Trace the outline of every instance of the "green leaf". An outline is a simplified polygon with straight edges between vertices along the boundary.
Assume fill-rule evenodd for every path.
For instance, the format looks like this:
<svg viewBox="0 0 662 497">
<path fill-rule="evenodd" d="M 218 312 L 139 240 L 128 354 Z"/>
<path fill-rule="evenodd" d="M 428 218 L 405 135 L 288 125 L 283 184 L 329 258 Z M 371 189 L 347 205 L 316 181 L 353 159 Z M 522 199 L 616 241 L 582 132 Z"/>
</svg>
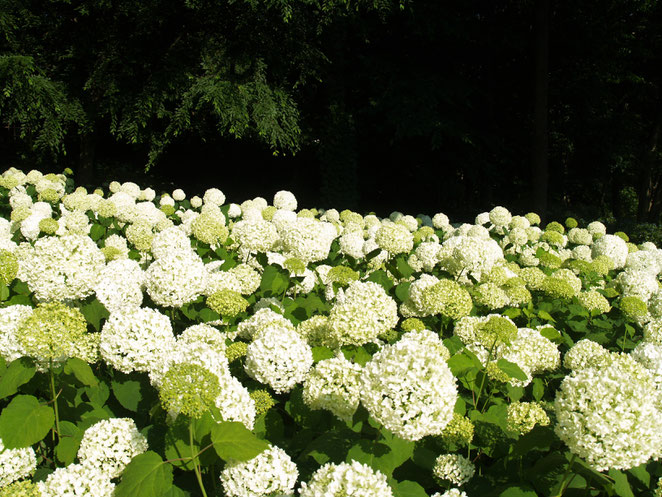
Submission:
<svg viewBox="0 0 662 497">
<path fill-rule="evenodd" d="M 533 381 L 532 390 L 532 394 L 534 398 L 536 401 L 540 401 L 542 398 L 544 394 L 544 388 L 543 381 L 539 378 L 534 378 Z"/>
<path fill-rule="evenodd" d="M 275 265 L 270 265 L 265 267 L 260 285 L 260 289 L 265 292 L 269 291 L 273 295 L 279 295 L 285 292 L 285 291 L 289 285 L 289 276 L 285 275 L 283 269 Z"/>
<path fill-rule="evenodd" d="M 406 480 L 401 482 L 391 479 L 389 483 L 393 491 L 394 497 L 427 497 L 427 494 L 424 489 L 419 483 L 412 481 Z"/>
<path fill-rule="evenodd" d="M 377 283 L 382 286 L 387 293 L 392 287 L 393 289 L 394 284 L 392 280 L 384 270 L 376 270 L 378 271 L 373 271 L 367 279 L 369 281 Z"/>
<path fill-rule="evenodd" d="M 214 448 L 219 456 L 226 461 L 232 460 L 245 461 L 253 458 L 269 447 L 268 443 L 258 438 L 241 423 L 237 422 L 222 422 L 212 428 L 211 439 L 214 445 Z"/>
<path fill-rule="evenodd" d="M 61 421 L 60 423 L 59 442 L 55 449 L 58 460 L 66 465 L 71 464 L 75 460 L 84 432 L 82 430 L 72 423 L 67 421 Z"/>
<path fill-rule="evenodd" d="M 140 381 L 128 380 L 122 382 L 113 380 L 111 383 L 113 393 L 115 397 L 124 408 L 137 413 L 139 403 L 142 400 L 141 387 Z"/>
<path fill-rule="evenodd" d="M 94 223 L 91 228 L 89 235 L 94 241 L 98 241 L 100 239 L 104 236 L 106 232 L 106 228 L 104 226 Z"/>
<path fill-rule="evenodd" d="M 103 382 L 99 382 L 96 386 L 90 387 L 86 387 L 84 390 L 90 402 L 94 407 L 99 408 L 103 408 L 110 395 L 110 390 L 107 384 Z"/>
<path fill-rule="evenodd" d="M 408 278 L 414 273 L 414 269 L 408 264 L 404 257 L 405 256 L 401 256 L 396 259 L 396 268 L 403 278 Z"/>
<path fill-rule="evenodd" d="M 397 285 L 395 291 L 396 297 L 402 302 L 403 302 L 409 298 L 409 289 L 411 285 L 411 282 L 404 282 Z"/>
<path fill-rule="evenodd" d="M 614 479 L 614 484 L 613 488 L 617 495 L 621 497 L 634 497 L 634 495 L 631 488 L 626 474 L 618 470 L 610 469 L 608 475 Z"/>
<path fill-rule="evenodd" d="M 632 476 L 646 487 L 650 487 L 651 476 L 646 468 L 647 464 L 644 463 L 639 466 L 629 469 L 628 472 Z"/>
<path fill-rule="evenodd" d="M 0 380 L 0 398 L 4 398 L 16 393 L 19 387 L 29 381 L 34 376 L 36 369 L 32 361 L 26 357 L 22 357 L 11 362 Z"/>
<path fill-rule="evenodd" d="M 538 310 L 538 316 L 546 321 L 555 322 L 554 318 L 547 312 L 543 310 Z"/>
<path fill-rule="evenodd" d="M 523 381 L 527 381 L 528 377 L 520 368 L 518 365 L 505 359 L 502 358 L 497 361 L 497 366 L 505 373 L 511 378 L 514 378 Z"/>
<path fill-rule="evenodd" d="M 325 359 L 329 359 L 335 357 L 334 352 L 327 347 L 319 346 L 312 348 L 314 362 L 318 362 Z"/>
<path fill-rule="evenodd" d="M 83 384 L 92 387 L 97 387 L 98 381 L 88 363 L 78 358 L 69 358 L 65 364 L 64 371 L 67 375 L 73 373 L 76 378 Z"/>
<path fill-rule="evenodd" d="M 165 437 L 165 457 L 172 463 L 174 467 L 183 469 L 187 471 L 194 471 L 194 463 L 191 456 L 198 453 L 200 449 L 199 445 L 194 442 L 193 447 L 193 455 L 190 443 L 190 437 L 188 424 L 188 420 L 181 417 L 179 417 L 172 426 L 168 427 Z"/>
<path fill-rule="evenodd" d="M 560 339 L 561 338 L 561 334 L 555 328 L 548 326 L 540 329 L 540 333 L 543 337 L 547 338 L 552 341 L 556 341 Z"/>
<path fill-rule="evenodd" d="M 8 297 L 9 299 L 10 291 L 6 284 L 2 283 L 0 283 L 0 301 L 5 301 Z"/>
<path fill-rule="evenodd" d="M 206 322 L 215 321 L 220 319 L 220 315 L 216 312 L 208 308 L 204 308 L 199 311 L 199 318 L 200 318 L 202 322 Z"/>
<path fill-rule="evenodd" d="M 535 491 L 528 486 L 524 487 L 518 485 L 509 487 L 502 491 L 497 495 L 500 497 L 538 497 Z"/>
<path fill-rule="evenodd" d="M 152 451 L 148 451 L 133 458 L 122 474 L 121 480 L 115 489 L 114 497 L 161 497 L 169 491 L 172 486 L 173 478 L 173 469 L 172 465 L 166 462 L 156 453 Z"/>
<path fill-rule="evenodd" d="M 100 331 L 102 319 L 107 319 L 109 315 L 108 311 L 105 307 L 100 301 L 96 298 L 89 303 L 82 306 L 80 310 L 86 319 L 88 323 L 90 323 L 97 332 Z"/>
<path fill-rule="evenodd" d="M 51 407 L 40 404 L 36 397 L 25 395 L 18 395 L 5 407 L 0 415 L 0 436 L 6 448 L 21 448 L 30 446 L 42 440 L 53 426 L 54 420 L 54 413 Z"/>
</svg>

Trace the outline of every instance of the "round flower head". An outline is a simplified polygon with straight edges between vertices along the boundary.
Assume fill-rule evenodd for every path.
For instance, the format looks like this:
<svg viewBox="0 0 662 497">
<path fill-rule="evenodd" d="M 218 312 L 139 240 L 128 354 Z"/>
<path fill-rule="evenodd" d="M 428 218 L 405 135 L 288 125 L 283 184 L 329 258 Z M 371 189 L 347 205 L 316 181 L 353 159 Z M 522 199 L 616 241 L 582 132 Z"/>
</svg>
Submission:
<svg viewBox="0 0 662 497">
<path fill-rule="evenodd" d="M 157 259 L 145 270 L 145 288 L 151 299 L 158 305 L 165 307 L 173 307 L 178 308 L 196 299 L 205 289 L 208 275 L 204 263 L 197 254 L 178 253 L 170 257 Z"/>
<path fill-rule="evenodd" d="M 39 489 L 39 483 L 34 483 L 28 480 L 23 480 L 21 481 L 17 481 L 5 487 L 0 487 L 0 497 L 42 497 L 42 493 Z"/>
<path fill-rule="evenodd" d="M 259 382 L 269 385 L 277 393 L 289 392 L 296 384 L 305 380 L 313 363 L 312 350 L 299 336 L 296 332 L 286 328 L 267 328 L 248 346 L 245 363 L 245 369 L 248 374 Z"/>
<path fill-rule="evenodd" d="M 379 284 L 372 282 L 363 282 L 355 281 L 350 283 L 344 294 L 343 299 L 334 305 L 329 316 L 329 324 L 338 342 L 342 345 L 346 344 L 361 345 L 376 339 L 380 334 L 394 327 L 398 320 L 397 305 Z"/>
<path fill-rule="evenodd" d="M 240 338 L 251 339 L 255 338 L 265 329 L 274 327 L 294 330 L 294 326 L 287 318 L 267 307 L 258 310 L 249 318 L 239 323 L 237 331 Z"/>
<path fill-rule="evenodd" d="M 443 481 L 447 481 L 453 484 L 460 486 L 469 481 L 473 476 L 475 472 L 474 464 L 468 459 L 461 455 L 455 454 L 442 454 L 436 458 L 433 470 L 434 476 Z"/>
<path fill-rule="evenodd" d="M 459 235 L 453 236 L 444 242 L 439 252 L 440 265 L 450 273 L 459 277 L 467 277 L 467 273 L 479 281 L 483 273 L 489 273 L 493 266 L 504 259 L 503 251 L 497 242 L 488 237 Z"/>
<path fill-rule="evenodd" d="M 39 301 L 62 301 L 83 299 L 92 294 L 99 274 L 105 264 L 105 257 L 92 239 L 84 235 L 67 235 L 60 237 L 45 237 L 36 241 L 33 248 L 26 248 L 21 252 L 18 278 L 27 283 L 30 289 Z"/>
<path fill-rule="evenodd" d="M 342 463 L 338 464 L 328 463 L 318 469 L 307 483 L 302 483 L 300 491 L 300 497 L 393 497 L 393 493 L 387 482 L 386 475 L 377 470 L 373 469 L 369 466 L 353 460 L 351 463 Z"/>
<path fill-rule="evenodd" d="M 473 439 L 474 435 L 474 425 L 468 418 L 454 412 L 451 420 L 446 426 L 440 435 L 441 440 L 444 446 L 459 449 L 463 448 L 469 445 Z"/>
<path fill-rule="evenodd" d="M 571 450 L 599 472 L 611 469 L 629 469 L 644 463 L 652 457 L 659 457 L 662 440 L 662 433 L 659 428 L 658 394 L 650 374 L 644 368 L 627 355 L 613 354 L 610 363 L 602 367 L 588 367 L 574 371 L 564 379 L 557 393 L 554 405 L 557 419 L 555 431 Z"/>
<path fill-rule="evenodd" d="M 384 222 L 376 233 L 375 240 L 379 247 L 393 255 L 401 253 L 409 253 L 413 248 L 413 236 L 409 229 L 401 224 L 385 223 Z"/>
<path fill-rule="evenodd" d="M 101 333 L 100 351 L 103 358 L 108 364 L 125 373 L 136 371 L 148 372 L 155 363 L 160 361 L 162 357 L 167 355 L 174 346 L 175 340 L 170 321 L 168 317 L 153 309 L 147 308 L 128 308 L 120 312 L 112 313 L 104 324 Z"/>
<path fill-rule="evenodd" d="M 443 493 L 443 494 L 437 492 L 430 497 L 468 497 L 466 493 L 457 488 L 452 488 Z"/>
<path fill-rule="evenodd" d="M 95 286 L 95 292 L 98 299 L 106 308 L 110 313 L 115 312 L 128 307 L 137 307 L 141 305 L 143 300 L 143 294 L 142 289 L 144 277 L 144 273 L 137 261 L 129 259 L 120 259 L 109 262 L 107 265 L 100 273 L 99 278 Z"/>
<path fill-rule="evenodd" d="M 211 188 L 206 190 L 203 197 L 203 202 L 206 204 L 211 204 L 219 206 L 224 205 L 226 198 L 223 192 L 216 188 Z"/>
<path fill-rule="evenodd" d="M 214 246 L 225 242 L 229 234 L 229 230 L 225 226 L 223 215 L 214 215 L 203 212 L 192 221 L 191 226 L 191 230 L 194 237 L 198 240 L 209 245 Z"/>
<path fill-rule="evenodd" d="M 646 342 L 640 342 L 630 353 L 631 357 L 646 368 L 652 376 L 654 382 L 659 390 L 662 388 L 662 344 Z"/>
<path fill-rule="evenodd" d="M 387 345 L 373 356 L 361 372 L 361 401 L 372 417 L 396 435 L 407 440 L 417 440 L 427 435 L 440 434 L 452 418 L 457 392 L 455 379 L 446 363 L 449 354 L 437 336 L 432 332 L 424 330 L 419 332 L 408 332 L 394 345 Z"/>
<path fill-rule="evenodd" d="M 281 240 L 283 252 L 288 255 L 299 259 L 307 263 L 320 261 L 326 259 L 329 255 L 332 242 L 337 236 L 336 228 L 332 224 L 308 218 L 296 218 L 296 221 L 284 223 L 278 230 Z"/>
<path fill-rule="evenodd" d="M 115 486 L 110 477 L 101 468 L 88 464 L 71 464 L 67 466 L 58 468 L 52 473 L 47 478 L 43 483 L 39 484 L 42 497 L 113 497 Z"/>
<path fill-rule="evenodd" d="M 507 415 L 507 422 L 510 429 L 515 432 L 524 435 L 533 429 L 536 424 L 543 426 L 549 425 L 550 421 L 549 417 L 539 403 L 531 402 L 514 402 L 508 406 Z"/>
<path fill-rule="evenodd" d="M 581 292 L 577 297 L 581 305 L 591 312 L 599 314 L 607 313 L 611 310 L 611 306 L 606 298 L 598 292 L 594 290 L 590 290 L 585 292 Z"/>
<path fill-rule="evenodd" d="M 221 289 L 208 297 L 206 302 L 207 306 L 223 317 L 227 317 L 232 318 L 245 311 L 249 304 L 247 300 L 243 298 L 239 292 L 227 289 Z"/>
<path fill-rule="evenodd" d="M 87 323 L 84 316 L 78 309 L 72 308 L 58 302 L 41 304 L 24 320 L 20 324 L 16 332 L 18 340 L 26 355 L 47 363 L 51 361 L 60 362 L 68 358 L 77 356 L 77 349 L 87 331 Z"/>
<path fill-rule="evenodd" d="M 81 463 L 96 467 L 113 479 L 118 477 L 134 456 L 145 452 L 148 448 L 147 440 L 138 430 L 133 420 L 129 418 L 111 418 L 98 422 L 86 429 L 78 451 L 77 457 Z"/>
<path fill-rule="evenodd" d="M 325 409 L 330 411 L 338 418 L 345 421 L 351 421 L 360 401 L 359 382 L 361 367 L 357 364 L 351 363 L 342 355 L 335 358 L 319 361 L 311 371 L 304 385 L 303 394 L 303 401 L 312 409 Z"/>
<path fill-rule="evenodd" d="M 608 256 L 614 263 L 614 268 L 617 269 L 624 267 L 628 254 L 628 250 L 626 242 L 622 239 L 614 235 L 605 235 L 593 242 L 592 249 L 592 254 L 593 258 L 602 255 Z"/>
<path fill-rule="evenodd" d="M 220 475 L 220 479 L 227 497 L 261 497 L 269 495 L 277 495 L 288 494 L 292 492 L 298 478 L 298 472 L 297 467 L 285 451 L 276 446 L 272 446 L 250 460 L 241 462 L 234 461 L 228 462 Z"/>
<path fill-rule="evenodd" d="M 467 315 L 471 312 L 473 303 L 470 294 L 456 282 L 452 280 L 443 279 L 439 281 L 423 290 L 421 297 L 420 309 L 426 313 L 425 315 L 433 315 L 440 314 L 455 320 Z"/>
<path fill-rule="evenodd" d="M 0 354 L 5 360 L 8 363 L 25 355 L 25 351 L 19 340 L 19 336 L 17 332 L 21 327 L 22 322 L 26 320 L 33 312 L 33 307 L 22 305 L 12 305 L 4 308 L 0 308 Z"/>
<path fill-rule="evenodd" d="M 503 227 L 508 226 L 511 221 L 512 215 L 505 207 L 498 206 L 489 211 L 489 221 L 494 225 L 499 227 Z"/>
<path fill-rule="evenodd" d="M 34 450 L 30 447 L 14 449 L 7 449 L 0 439 L 0 488 L 4 487 L 17 480 L 31 476 L 36 469 L 37 463 L 36 456 Z"/>
<path fill-rule="evenodd" d="M 232 238 L 245 250 L 249 252 L 269 252 L 279 240 L 279 235 L 276 226 L 267 221 L 248 222 L 243 220 L 234 224 L 231 234 Z"/>
<path fill-rule="evenodd" d="M 287 191 L 278 191 L 274 196 L 273 201 L 273 205 L 278 209 L 290 211 L 295 211 L 297 208 L 297 199 L 291 192 Z"/>
<path fill-rule="evenodd" d="M 215 404 L 216 398 L 221 394 L 221 388 L 218 376 L 202 366 L 197 364 L 183 362 L 173 364 L 167 371 L 161 380 L 159 395 L 162 404 L 166 410 L 184 414 L 193 418 L 199 418 Z"/>
</svg>

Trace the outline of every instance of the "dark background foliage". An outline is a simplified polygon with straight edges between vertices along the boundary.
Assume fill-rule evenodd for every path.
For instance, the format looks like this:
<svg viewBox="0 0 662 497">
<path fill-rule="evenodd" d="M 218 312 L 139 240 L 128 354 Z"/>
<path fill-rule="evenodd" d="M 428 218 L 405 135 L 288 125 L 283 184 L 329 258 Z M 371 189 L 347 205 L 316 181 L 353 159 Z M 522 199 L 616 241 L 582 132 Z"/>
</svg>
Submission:
<svg viewBox="0 0 662 497">
<path fill-rule="evenodd" d="M 232 202 L 260 195 L 268 199 L 279 189 L 293 190 L 303 207 L 348 208 L 385 215 L 395 209 L 412 214 L 446 212 L 454 220 L 472 220 L 476 213 L 501 204 L 519 213 L 535 210 L 550 219 L 571 215 L 588 220 L 599 218 L 625 228 L 635 222 L 659 223 L 662 208 L 662 173 L 659 143 L 662 123 L 662 4 L 656 0 L 513 0 L 498 2 L 483 0 L 143 0 L 0 0 L 0 166 L 58 171 L 72 167 L 80 184 L 95 186 L 116 178 L 162 189 L 181 187 L 191 195 L 212 186 L 221 188 Z"/>
</svg>

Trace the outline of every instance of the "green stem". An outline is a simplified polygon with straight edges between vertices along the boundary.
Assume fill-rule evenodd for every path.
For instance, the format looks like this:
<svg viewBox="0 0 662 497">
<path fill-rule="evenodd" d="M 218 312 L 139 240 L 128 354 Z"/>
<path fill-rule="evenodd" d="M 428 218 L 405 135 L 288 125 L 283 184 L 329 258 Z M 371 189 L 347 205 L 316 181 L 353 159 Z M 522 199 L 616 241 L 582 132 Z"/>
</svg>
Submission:
<svg viewBox="0 0 662 497">
<path fill-rule="evenodd" d="M 561 481 L 561 485 L 558 493 L 555 497 L 562 497 L 567 487 L 571 482 L 574 477 L 566 482 L 571 470 L 573 464 L 576 457 L 577 456 L 573 453 L 566 470 Z"/>
<path fill-rule="evenodd" d="M 49 363 L 50 382 L 53 405 L 55 417 L 55 424 L 57 435 L 59 441 L 60 434 L 59 415 L 57 399 L 55 388 L 54 378 L 52 366 L 52 359 Z M 53 434 L 53 442 L 55 442 L 55 431 Z"/>
<path fill-rule="evenodd" d="M 474 403 L 474 407 L 478 410 L 478 404 L 484 387 L 486 376 L 487 378 L 487 365 L 489 365 L 490 360 L 492 356 L 492 353 L 496 344 L 497 340 L 495 339 L 493 344 L 489 352 L 488 357 L 486 361 L 486 365 L 484 370 L 483 379 L 482 377 L 480 388 Z"/>
<path fill-rule="evenodd" d="M 195 453 L 193 442 L 193 435 L 192 420 L 189 424 L 190 445 L 191 453 L 191 457 L 194 467 L 194 469 L 199 486 L 202 492 L 203 497 L 207 497 L 207 496 L 203 482 L 196 452 Z"/>
</svg>

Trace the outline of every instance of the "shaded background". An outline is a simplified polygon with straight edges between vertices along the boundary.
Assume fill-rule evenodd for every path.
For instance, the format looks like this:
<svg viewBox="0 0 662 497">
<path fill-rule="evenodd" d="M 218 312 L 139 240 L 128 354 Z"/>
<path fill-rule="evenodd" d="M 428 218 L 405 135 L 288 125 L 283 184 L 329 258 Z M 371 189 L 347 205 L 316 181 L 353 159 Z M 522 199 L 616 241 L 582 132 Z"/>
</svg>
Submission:
<svg viewBox="0 0 662 497">
<path fill-rule="evenodd" d="M 235 203 L 260 195 L 270 200 L 280 188 L 295 192 L 301 207 L 348 208 L 385 215 L 396 209 L 410 214 L 445 212 L 454 221 L 470 221 L 480 212 L 501 204 L 518 213 L 535 211 L 552 220 L 571 215 L 587 220 L 600 219 L 624 229 L 637 223 L 659 223 L 662 210 L 662 173 L 659 143 L 662 123 L 662 4 L 657 1 L 614 0 L 538 1 L 341 0 L 39 1 L 0 0 L 0 166 L 60 172 L 65 166 L 75 170 L 78 184 L 97 186 L 116 179 L 167 190 L 180 186 L 190 195 L 218 186 Z"/>
</svg>

